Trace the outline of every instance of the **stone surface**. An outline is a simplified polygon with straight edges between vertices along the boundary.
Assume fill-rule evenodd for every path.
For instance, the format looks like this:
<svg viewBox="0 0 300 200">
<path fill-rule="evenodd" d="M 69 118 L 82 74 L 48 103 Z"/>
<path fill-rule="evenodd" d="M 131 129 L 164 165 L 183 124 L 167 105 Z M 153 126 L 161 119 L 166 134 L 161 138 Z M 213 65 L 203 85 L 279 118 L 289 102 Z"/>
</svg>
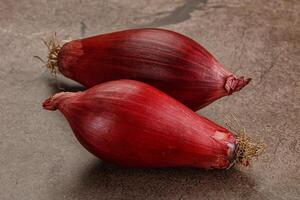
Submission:
<svg viewBox="0 0 300 200">
<path fill-rule="evenodd" d="M 65 0 L 29 0 L 25 1 L 11 0 L 0 0 L 0 7 L 0 129 L 0 200 L 95 199 L 226 199 L 294 200 L 300 199 L 300 118 L 299 114 L 300 90 L 299 84 L 300 70 L 300 12 L 300 0 L 275 0 L 271 1 L 251 0 L 108 0 Z M 224 98 L 198 112 L 224 125 L 224 116 L 232 112 L 253 137 L 262 138 L 268 146 L 267 150 L 249 169 L 237 167 L 226 171 L 209 171 L 193 169 L 160 169 L 156 170 L 132 169 L 124 169 L 104 163 L 88 153 L 76 140 L 67 123 L 59 112 L 47 112 L 41 109 L 41 102 L 50 95 L 58 91 L 54 80 L 40 62 L 32 57 L 33 55 L 46 56 L 46 49 L 40 39 L 52 35 L 55 31 L 61 39 L 84 37 L 134 27 L 162 27 L 183 33 L 200 42 L 210 51 L 229 69 L 239 75 L 251 76 L 254 80 L 243 90 L 230 97 Z M 77 86 L 59 76 L 59 83 L 69 90 L 77 90 Z"/>
</svg>

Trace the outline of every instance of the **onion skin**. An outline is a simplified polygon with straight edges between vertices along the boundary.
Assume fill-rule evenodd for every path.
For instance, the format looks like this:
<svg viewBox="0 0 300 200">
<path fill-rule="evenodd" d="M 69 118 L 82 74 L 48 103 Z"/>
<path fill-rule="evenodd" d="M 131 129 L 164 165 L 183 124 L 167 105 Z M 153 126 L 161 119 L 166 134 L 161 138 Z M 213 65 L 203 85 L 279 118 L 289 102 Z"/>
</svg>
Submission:
<svg viewBox="0 0 300 200">
<path fill-rule="evenodd" d="M 193 110 L 197 110 L 224 96 L 230 95 L 234 92 L 238 91 L 248 84 L 251 79 L 238 78 L 224 68 L 208 51 L 195 41 L 183 35 L 169 30 L 147 28 L 145 29 L 134 29 L 111 33 L 73 41 L 64 44 L 61 48 L 58 54 L 57 64 L 59 70 L 63 75 L 80 83 L 88 88 L 107 81 L 123 79 L 129 79 L 141 81 L 152 85 L 166 93 L 184 104 Z"/>
<path fill-rule="evenodd" d="M 160 168 L 165 167 L 190 167 L 210 169 L 224 169 L 230 167 L 234 157 L 236 145 L 236 141 L 232 133 L 226 129 L 197 114 L 176 100 L 157 89 L 147 84 L 141 82 L 130 80 L 119 80 L 101 84 L 91 88 L 83 92 L 65 92 L 59 93 L 48 99 L 43 103 L 43 107 L 48 110 L 60 110 L 68 121 L 75 135 L 81 144 L 89 151 L 101 159 L 121 166 L 132 167 Z"/>
</svg>

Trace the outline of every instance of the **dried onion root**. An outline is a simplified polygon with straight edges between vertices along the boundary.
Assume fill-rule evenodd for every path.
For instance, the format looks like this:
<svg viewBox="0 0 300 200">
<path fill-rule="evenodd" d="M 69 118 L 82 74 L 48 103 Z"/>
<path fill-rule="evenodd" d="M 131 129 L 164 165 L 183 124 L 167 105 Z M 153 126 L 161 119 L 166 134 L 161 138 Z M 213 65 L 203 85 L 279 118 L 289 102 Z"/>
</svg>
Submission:
<svg viewBox="0 0 300 200">
<path fill-rule="evenodd" d="M 61 48 L 61 46 L 56 34 L 54 34 L 54 36 L 48 40 L 43 40 L 43 43 L 47 46 L 49 53 L 47 59 L 46 66 L 50 71 L 52 75 L 56 76 L 58 72 L 58 54 Z"/>
<path fill-rule="evenodd" d="M 250 137 L 248 135 L 246 132 L 245 128 L 242 127 L 234 115 L 230 115 L 230 117 L 226 117 L 227 121 L 225 124 L 231 130 L 235 137 L 237 142 L 237 146 L 236 147 L 234 161 L 233 160 L 232 165 L 235 163 L 240 164 L 244 166 L 250 166 L 251 160 L 254 158 L 256 158 L 261 155 L 266 148 L 266 144 L 260 141 L 259 142 L 255 141 Z"/>
</svg>

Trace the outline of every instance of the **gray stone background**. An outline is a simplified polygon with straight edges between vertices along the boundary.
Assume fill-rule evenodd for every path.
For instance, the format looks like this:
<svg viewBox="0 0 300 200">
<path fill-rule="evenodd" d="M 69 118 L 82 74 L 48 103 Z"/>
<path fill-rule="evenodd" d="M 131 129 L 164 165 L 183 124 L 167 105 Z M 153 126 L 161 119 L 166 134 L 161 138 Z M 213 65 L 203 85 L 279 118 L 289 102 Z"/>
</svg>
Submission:
<svg viewBox="0 0 300 200">
<path fill-rule="evenodd" d="M 0 200 L 89 199 L 226 199 L 294 200 L 300 199 L 300 162 L 299 109 L 300 15 L 300 0 L 153 0 L 30 0 L 0 0 L 0 187 Z M 52 94 L 58 91 L 54 80 L 38 60 L 33 59 L 33 55 L 46 56 L 46 49 L 40 39 L 51 36 L 55 31 L 61 39 L 78 38 L 135 27 L 160 27 L 180 32 L 191 37 L 205 46 L 228 69 L 237 74 L 252 77 L 254 81 L 242 91 L 232 96 L 224 98 L 198 112 L 219 123 L 224 125 L 224 116 L 230 113 L 234 113 L 252 137 L 262 138 L 268 147 L 265 153 L 248 168 L 236 167 L 226 171 L 208 171 L 196 169 L 124 169 L 104 163 L 87 152 L 76 140 L 67 123 L 59 112 L 47 112 L 41 108 L 42 101 Z M 59 80 L 68 90 L 77 90 L 77 86 L 59 76 Z"/>
</svg>

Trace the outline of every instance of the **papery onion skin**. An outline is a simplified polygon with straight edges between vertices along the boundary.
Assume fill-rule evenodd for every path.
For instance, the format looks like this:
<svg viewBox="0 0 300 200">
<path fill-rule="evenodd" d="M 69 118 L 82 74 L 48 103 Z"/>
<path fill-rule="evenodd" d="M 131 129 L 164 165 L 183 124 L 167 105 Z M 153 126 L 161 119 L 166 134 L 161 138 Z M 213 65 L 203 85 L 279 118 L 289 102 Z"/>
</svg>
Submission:
<svg viewBox="0 0 300 200">
<path fill-rule="evenodd" d="M 48 110 L 60 110 L 68 121 L 74 133 L 81 144 L 89 151 L 101 159 L 121 166 L 132 167 L 160 168 L 163 167 L 190 167 L 211 169 L 213 168 L 224 169 L 229 167 L 234 157 L 236 145 L 236 141 L 232 133 L 226 129 L 197 114 L 176 100 L 157 89 L 147 84 L 141 82 L 130 80 L 119 80 L 101 84 L 91 88 L 83 92 L 65 92 L 59 93 L 48 99 L 43 103 L 43 107 Z"/>
<path fill-rule="evenodd" d="M 251 79 L 242 77 L 238 78 L 224 68 L 208 51 L 195 41 L 183 35 L 172 31 L 160 29 L 144 28 L 146 29 L 134 29 L 100 35 L 88 38 L 72 41 L 64 44 L 59 51 L 57 63 L 59 71 L 65 76 L 78 82 L 88 88 L 107 81 L 123 79 L 130 79 L 145 82 L 152 85 L 163 91 L 192 109 L 197 110 L 224 96 L 230 95 L 234 92 L 238 91 L 248 84 Z"/>
</svg>

